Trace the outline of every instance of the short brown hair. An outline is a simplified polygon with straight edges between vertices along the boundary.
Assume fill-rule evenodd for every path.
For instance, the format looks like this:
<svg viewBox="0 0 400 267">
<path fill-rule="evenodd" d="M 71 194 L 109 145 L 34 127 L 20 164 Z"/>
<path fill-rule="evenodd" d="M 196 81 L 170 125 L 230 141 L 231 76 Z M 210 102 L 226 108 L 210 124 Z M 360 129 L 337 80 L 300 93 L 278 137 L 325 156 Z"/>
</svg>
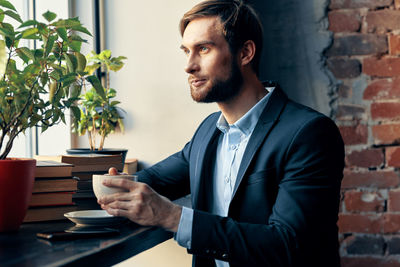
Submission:
<svg viewBox="0 0 400 267">
<path fill-rule="evenodd" d="M 255 43 L 256 48 L 256 52 L 251 64 L 254 71 L 258 75 L 262 46 L 262 25 L 256 13 L 252 7 L 241 0 L 207 0 L 196 5 L 192 9 L 185 13 L 180 22 L 180 32 L 182 36 L 188 24 L 193 20 L 199 18 L 213 16 L 218 16 L 220 19 L 223 26 L 223 33 L 233 55 L 235 55 L 243 46 L 246 41 L 251 40 Z"/>
</svg>

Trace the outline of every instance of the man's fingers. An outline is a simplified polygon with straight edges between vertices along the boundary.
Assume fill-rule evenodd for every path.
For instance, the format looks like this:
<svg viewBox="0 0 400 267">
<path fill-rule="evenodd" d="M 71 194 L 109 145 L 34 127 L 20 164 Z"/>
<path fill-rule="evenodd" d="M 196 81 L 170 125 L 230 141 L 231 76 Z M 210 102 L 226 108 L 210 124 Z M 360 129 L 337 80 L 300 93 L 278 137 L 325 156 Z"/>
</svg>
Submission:
<svg viewBox="0 0 400 267">
<path fill-rule="evenodd" d="M 116 201 L 129 201 L 133 198 L 132 197 L 129 193 L 130 192 L 125 192 L 127 193 L 117 193 L 109 195 L 106 195 L 97 200 L 101 204 L 107 204 Z"/>
<path fill-rule="evenodd" d="M 107 204 L 109 205 L 103 205 L 108 209 L 113 209 L 128 210 L 133 209 L 135 205 L 132 203 L 128 201 L 124 201 L 123 200 L 119 201 L 115 201 L 111 203 Z"/>
<path fill-rule="evenodd" d="M 129 215 L 128 211 L 124 210 L 109 208 L 106 209 L 106 211 L 111 215 L 116 216 L 127 217 L 128 219 Z"/>
<path fill-rule="evenodd" d="M 116 168 L 114 167 L 110 167 L 112 168 L 109 168 L 108 174 L 111 175 L 118 175 L 118 172 Z"/>
<path fill-rule="evenodd" d="M 132 181 L 128 179 L 120 178 L 115 178 L 111 179 L 104 179 L 102 183 L 103 183 L 103 185 L 110 187 L 117 187 L 125 189 L 129 191 L 137 187 L 137 183 Z"/>
</svg>

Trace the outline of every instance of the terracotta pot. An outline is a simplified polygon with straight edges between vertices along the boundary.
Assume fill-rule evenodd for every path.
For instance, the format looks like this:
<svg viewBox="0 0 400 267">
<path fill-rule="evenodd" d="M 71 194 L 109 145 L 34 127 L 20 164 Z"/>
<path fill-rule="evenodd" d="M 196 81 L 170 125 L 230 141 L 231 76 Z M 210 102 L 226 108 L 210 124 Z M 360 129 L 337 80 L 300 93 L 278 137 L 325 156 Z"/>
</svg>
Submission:
<svg viewBox="0 0 400 267">
<path fill-rule="evenodd" d="M 18 230 L 26 214 L 30 199 L 31 199 L 35 175 L 36 160 L 32 159 L 8 158 L 4 160 L 0 160 L 0 232 L 13 231 Z"/>
</svg>

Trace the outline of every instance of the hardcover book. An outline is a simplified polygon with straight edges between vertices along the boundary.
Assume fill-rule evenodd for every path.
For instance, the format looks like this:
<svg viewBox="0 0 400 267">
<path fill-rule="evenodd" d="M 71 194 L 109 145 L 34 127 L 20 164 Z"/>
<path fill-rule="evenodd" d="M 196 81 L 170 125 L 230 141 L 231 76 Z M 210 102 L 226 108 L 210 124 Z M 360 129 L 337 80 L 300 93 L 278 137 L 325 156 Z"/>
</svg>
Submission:
<svg viewBox="0 0 400 267">
<path fill-rule="evenodd" d="M 72 176 L 72 172 L 73 164 L 65 163 L 49 160 L 43 161 L 45 160 L 37 160 L 36 165 L 35 173 L 35 177 L 68 177 Z"/>
<path fill-rule="evenodd" d="M 57 206 L 72 205 L 75 203 L 72 201 L 74 192 L 50 192 L 48 193 L 33 193 L 29 205 L 29 207 L 34 207 L 53 206 Z"/>
</svg>

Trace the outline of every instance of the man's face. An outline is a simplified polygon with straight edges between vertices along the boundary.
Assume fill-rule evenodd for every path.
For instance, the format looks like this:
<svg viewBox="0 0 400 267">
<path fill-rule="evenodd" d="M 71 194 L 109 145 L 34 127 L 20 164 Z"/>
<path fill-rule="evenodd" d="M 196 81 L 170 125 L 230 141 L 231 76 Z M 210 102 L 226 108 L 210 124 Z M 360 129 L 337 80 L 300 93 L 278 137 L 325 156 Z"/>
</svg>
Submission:
<svg viewBox="0 0 400 267">
<path fill-rule="evenodd" d="M 190 22 L 187 26 L 184 32 L 181 47 L 187 56 L 187 63 L 185 70 L 189 75 L 188 79 L 191 91 L 192 98 L 198 102 L 223 102 L 228 100 L 237 95 L 243 82 L 243 78 L 237 63 L 237 59 L 232 56 L 229 46 L 222 32 L 222 26 L 218 17 L 206 17 L 196 19 Z"/>
</svg>

